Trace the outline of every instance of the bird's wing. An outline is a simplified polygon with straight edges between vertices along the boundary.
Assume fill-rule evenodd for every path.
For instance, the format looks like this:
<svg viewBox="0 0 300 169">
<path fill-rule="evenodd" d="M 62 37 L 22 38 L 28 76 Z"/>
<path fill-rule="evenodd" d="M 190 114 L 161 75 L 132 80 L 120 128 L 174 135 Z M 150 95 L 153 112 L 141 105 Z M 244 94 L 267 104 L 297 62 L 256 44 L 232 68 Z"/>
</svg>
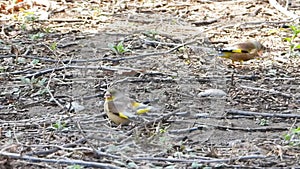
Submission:
<svg viewBox="0 0 300 169">
<path fill-rule="evenodd" d="M 146 104 L 141 103 L 137 102 L 129 97 L 130 96 L 125 95 L 123 92 L 115 90 L 113 94 L 114 94 L 113 101 L 116 109 L 119 114 L 120 112 L 129 117 L 129 118 L 134 117 L 137 115 L 143 114 L 155 109 L 153 107 Z"/>
<path fill-rule="evenodd" d="M 219 49 L 219 54 L 221 54 L 225 52 L 236 53 L 249 53 L 249 51 L 241 49 L 242 48 L 234 47 L 229 47 L 227 48 Z"/>
<path fill-rule="evenodd" d="M 128 103 L 120 101 L 114 101 L 115 108 L 118 113 L 122 113 L 127 116 L 129 117 L 133 117 L 134 115 L 134 114 L 128 105 Z"/>
<path fill-rule="evenodd" d="M 135 115 L 129 111 L 125 104 L 124 103 L 120 103 L 112 101 L 111 101 L 107 103 L 108 109 L 109 107 L 109 112 L 119 116 L 120 117 L 126 119 L 135 117 Z"/>
<path fill-rule="evenodd" d="M 237 44 L 236 43 L 236 47 L 242 50 L 242 51 L 246 51 L 248 53 L 256 53 L 254 52 L 258 50 L 256 45 L 254 44 L 257 42 L 247 41 L 249 42 L 245 42 Z"/>
</svg>

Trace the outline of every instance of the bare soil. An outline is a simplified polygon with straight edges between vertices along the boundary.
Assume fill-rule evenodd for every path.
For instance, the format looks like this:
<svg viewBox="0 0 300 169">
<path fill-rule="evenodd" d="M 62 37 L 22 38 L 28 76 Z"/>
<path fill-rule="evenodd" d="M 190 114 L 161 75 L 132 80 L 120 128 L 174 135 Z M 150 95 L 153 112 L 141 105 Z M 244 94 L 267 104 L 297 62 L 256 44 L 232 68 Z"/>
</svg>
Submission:
<svg viewBox="0 0 300 169">
<path fill-rule="evenodd" d="M 299 168 L 299 133 L 292 133 L 299 126 L 300 108 L 300 52 L 295 50 L 294 57 L 290 57 L 288 51 L 290 44 L 281 39 L 294 35 L 288 25 L 297 25 L 298 18 L 294 20 L 276 9 L 267 0 L 213 1 L 115 1 L 71 1 L 25 1 L 18 7 L 5 1 L 1 1 L 1 23 L 2 27 L 0 48 L 0 115 L 1 135 L 0 168 L 85 168 L 202 168 L 206 167 L 235 168 Z M 103 110 L 104 92 L 109 87 L 121 89 L 127 95 L 141 102 L 148 102 L 159 110 L 142 116 L 127 126 L 116 126 L 108 120 Z M 262 42 L 268 49 L 261 59 L 255 59 L 245 62 L 232 64 L 230 60 L 217 57 L 216 48 L 248 40 L 255 39 Z M 300 2 L 291 0 L 287 10 L 299 16 Z M 116 45 L 121 42 L 129 52 L 117 54 L 111 50 L 110 45 Z M 215 93 L 208 96 L 201 95 L 209 89 L 219 89 L 227 94 L 220 96 Z M 50 15 L 46 21 L 37 16 L 38 12 Z M 286 133 L 293 137 L 290 141 L 285 137 Z M 300 43 L 299 35 L 294 43 Z M 284 6 L 286 2 L 278 2 Z"/>
</svg>

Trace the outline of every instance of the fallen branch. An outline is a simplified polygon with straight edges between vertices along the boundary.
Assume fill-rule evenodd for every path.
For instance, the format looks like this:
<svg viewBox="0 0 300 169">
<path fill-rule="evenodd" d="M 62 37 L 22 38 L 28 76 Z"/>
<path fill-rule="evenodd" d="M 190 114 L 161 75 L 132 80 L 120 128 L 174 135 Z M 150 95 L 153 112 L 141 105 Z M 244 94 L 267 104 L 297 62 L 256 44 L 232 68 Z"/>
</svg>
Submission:
<svg viewBox="0 0 300 169">
<path fill-rule="evenodd" d="M 46 62 L 57 63 L 59 62 L 67 64 L 74 63 L 81 63 L 96 62 L 106 60 L 106 58 L 101 57 L 103 58 L 87 59 L 70 59 L 58 60 L 50 58 L 43 57 L 41 56 L 26 55 L 22 55 L 18 57 L 22 57 L 28 59 L 35 59 Z M 16 58 L 16 55 L 5 55 L 3 56 L 4 55 L 0 56 L 0 59 L 7 58 Z"/>
<path fill-rule="evenodd" d="M 209 126 L 211 126 L 218 129 L 223 130 L 237 130 L 249 132 L 259 132 L 274 131 L 272 132 L 279 131 L 286 131 L 290 129 L 289 127 L 261 127 L 254 128 L 242 127 L 234 127 L 218 125 L 209 124 Z M 207 123 L 206 125 L 208 125 Z"/>
<path fill-rule="evenodd" d="M 210 128 L 213 128 L 221 130 L 237 130 L 249 132 L 257 132 L 276 131 L 286 131 L 290 129 L 290 127 L 270 127 L 272 126 L 266 127 L 249 128 L 247 127 L 236 127 L 226 126 L 210 124 L 204 124 L 196 123 L 200 125 L 199 126 L 183 129 L 176 130 L 172 130 L 168 131 L 171 135 L 172 134 L 189 133 L 198 130 L 206 130 Z"/>
<path fill-rule="evenodd" d="M 254 90 L 266 92 L 273 94 L 279 95 L 290 98 L 294 96 L 293 95 L 277 91 L 273 89 L 269 89 L 271 90 L 261 88 L 253 87 L 245 86 L 241 85 L 240 87 L 242 88 Z"/>
<path fill-rule="evenodd" d="M 24 160 L 37 163 L 38 162 L 52 163 L 59 164 L 75 165 L 79 165 L 89 167 L 93 167 L 107 169 L 117 169 L 121 168 L 110 164 L 105 163 L 101 163 L 90 161 L 77 160 L 61 159 L 51 159 L 41 158 L 24 155 L 22 155 L 14 153 L 4 152 L 0 152 L 0 155 L 4 156 L 8 156 L 10 158 L 15 159 Z"/>
<path fill-rule="evenodd" d="M 218 22 L 218 19 L 212 19 L 208 20 L 198 21 L 192 22 L 193 25 L 194 23 L 194 25 L 199 27 L 200 26 L 208 25 L 213 23 Z"/>
<path fill-rule="evenodd" d="M 48 73 L 52 73 L 58 71 L 69 69 L 94 69 L 98 70 L 113 71 L 129 71 L 142 72 L 144 71 L 140 69 L 136 69 L 127 67 L 109 66 L 83 66 L 69 65 L 65 65 L 65 66 L 50 68 L 42 70 L 39 71 L 31 74 L 28 74 L 21 78 L 27 78 L 35 77 L 35 78 Z M 19 79 L 21 79 L 20 78 L 16 78 Z"/>
<path fill-rule="evenodd" d="M 300 118 L 300 115 L 298 114 L 275 114 L 267 113 L 255 112 L 239 110 L 231 109 L 226 111 L 226 114 L 236 115 L 253 116 L 271 117 L 286 118 Z"/>
<path fill-rule="evenodd" d="M 181 159 L 169 158 L 165 158 L 147 157 L 143 157 L 131 158 L 131 160 L 136 160 L 153 161 L 157 161 L 172 162 L 189 163 L 197 162 L 200 163 L 222 163 L 236 161 L 242 161 L 254 159 L 265 159 L 266 157 L 267 156 L 255 155 L 250 155 L 248 156 L 243 156 L 230 158 L 224 159 L 219 159 L 201 160 L 196 160 L 198 159 L 192 160 Z"/>
</svg>

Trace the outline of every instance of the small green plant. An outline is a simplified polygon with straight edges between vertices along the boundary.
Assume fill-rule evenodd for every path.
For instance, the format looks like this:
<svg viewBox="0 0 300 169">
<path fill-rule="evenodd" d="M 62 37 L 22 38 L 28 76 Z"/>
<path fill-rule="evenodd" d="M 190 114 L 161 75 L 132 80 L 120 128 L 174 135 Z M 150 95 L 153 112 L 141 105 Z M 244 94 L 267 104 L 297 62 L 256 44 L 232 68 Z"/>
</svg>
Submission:
<svg viewBox="0 0 300 169">
<path fill-rule="evenodd" d="M 50 47 L 50 49 L 54 51 L 55 50 L 57 49 L 57 43 L 55 42 L 53 42 Z"/>
<path fill-rule="evenodd" d="M 124 47 L 123 42 L 120 42 L 116 45 L 109 44 L 108 47 L 116 54 L 122 55 L 123 54 L 130 51 L 128 48 Z"/>
<path fill-rule="evenodd" d="M 47 78 L 37 79 L 33 77 L 31 78 L 22 78 L 21 81 L 22 82 L 25 84 L 28 84 L 32 86 L 32 87 L 35 86 L 40 87 L 44 87 L 46 84 Z"/>
<path fill-rule="evenodd" d="M 191 168 L 194 169 L 200 169 L 204 167 L 204 164 L 196 162 L 194 162 L 191 164 Z"/>
<path fill-rule="evenodd" d="M 39 62 L 39 60 L 37 59 L 33 59 L 31 62 L 32 65 L 37 65 Z"/>
<path fill-rule="evenodd" d="M 127 168 L 134 169 L 135 169 L 139 168 L 137 164 L 133 162 L 128 162 L 127 164 Z"/>
<path fill-rule="evenodd" d="M 47 78 L 37 79 L 33 77 L 31 78 L 22 78 L 21 81 L 22 83 L 30 85 L 31 88 L 34 89 L 38 89 L 34 91 L 38 91 L 35 93 L 31 95 L 33 96 L 39 95 L 43 95 L 47 93 L 48 93 L 48 88 L 46 87 L 47 83 Z"/>
<path fill-rule="evenodd" d="M 62 130 L 66 128 L 66 123 L 64 122 L 59 121 L 57 122 L 52 125 L 55 129 L 60 130 Z"/>
<path fill-rule="evenodd" d="M 167 132 L 167 130 L 162 128 L 160 130 L 159 128 L 159 133 L 161 133 L 162 134 Z"/>
<path fill-rule="evenodd" d="M 300 28 L 299 24 L 298 26 L 290 25 L 292 26 L 289 26 L 292 31 L 292 35 L 291 37 L 287 37 L 283 39 L 289 43 L 289 54 L 290 58 L 292 55 L 292 57 L 296 56 L 296 54 L 295 50 L 300 49 L 300 43 L 296 43 L 295 40 L 300 32 Z"/>
<path fill-rule="evenodd" d="M 77 165 L 72 165 L 67 167 L 67 169 L 82 169 L 84 167 L 79 165 L 75 164 Z"/>
<path fill-rule="evenodd" d="M 288 133 L 284 135 L 284 140 L 288 142 L 290 144 L 288 145 L 296 146 L 300 146 L 300 127 L 296 127 L 298 128 L 293 129 Z"/>
<path fill-rule="evenodd" d="M 269 120 L 263 118 L 261 119 L 260 120 L 258 124 L 261 126 L 268 126 L 269 124 Z"/>
<path fill-rule="evenodd" d="M 2 66 L 0 66 L 0 73 L 1 73 L 5 72 L 7 68 Z"/>
<path fill-rule="evenodd" d="M 31 39 L 34 40 L 40 39 L 44 37 L 46 35 L 43 33 L 39 33 L 41 32 L 31 35 L 30 36 Z"/>
</svg>

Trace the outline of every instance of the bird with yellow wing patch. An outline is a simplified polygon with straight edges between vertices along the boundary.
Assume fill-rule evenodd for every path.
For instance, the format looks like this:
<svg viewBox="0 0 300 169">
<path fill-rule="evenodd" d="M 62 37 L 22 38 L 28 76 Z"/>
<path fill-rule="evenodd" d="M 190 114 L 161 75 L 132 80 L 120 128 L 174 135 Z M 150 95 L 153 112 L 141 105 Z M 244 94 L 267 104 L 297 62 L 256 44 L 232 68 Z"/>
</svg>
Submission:
<svg viewBox="0 0 300 169">
<path fill-rule="evenodd" d="M 235 44 L 227 48 L 219 49 L 218 52 L 218 56 L 224 58 L 231 59 L 233 64 L 234 64 L 235 61 L 240 61 L 238 62 L 247 61 L 256 58 L 262 55 L 262 52 L 267 48 L 264 46 L 259 42 L 255 40 L 250 40 L 245 42 Z"/>
<path fill-rule="evenodd" d="M 104 110 L 110 120 L 114 122 L 115 124 L 120 125 L 127 124 L 138 115 L 140 115 L 154 110 L 154 107 L 141 103 L 135 101 L 127 96 L 122 92 L 118 90 L 114 89 L 108 89 L 105 94 Z"/>
</svg>

